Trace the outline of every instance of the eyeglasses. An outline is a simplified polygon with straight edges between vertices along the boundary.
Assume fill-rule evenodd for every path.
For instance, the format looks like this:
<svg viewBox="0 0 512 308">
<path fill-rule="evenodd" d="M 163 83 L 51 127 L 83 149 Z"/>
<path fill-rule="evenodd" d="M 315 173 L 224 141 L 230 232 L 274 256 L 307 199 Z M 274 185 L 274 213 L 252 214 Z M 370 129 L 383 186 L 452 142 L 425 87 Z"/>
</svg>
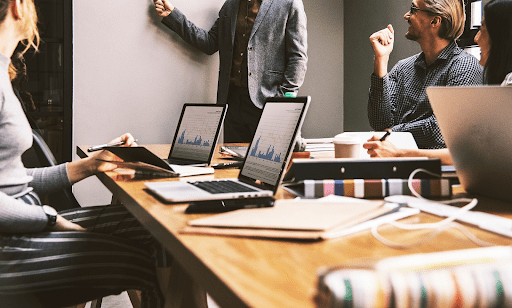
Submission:
<svg viewBox="0 0 512 308">
<path fill-rule="evenodd" d="M 430 14 L 434 14 L 431 11 L 419 8 L 419 7 L 414 6 L 414 5 L 415 4 L 411 3 L 410 11 L 410 15 L 412 15 L 417 11 L 421 11 L 426 12 Z"/>
</svg>

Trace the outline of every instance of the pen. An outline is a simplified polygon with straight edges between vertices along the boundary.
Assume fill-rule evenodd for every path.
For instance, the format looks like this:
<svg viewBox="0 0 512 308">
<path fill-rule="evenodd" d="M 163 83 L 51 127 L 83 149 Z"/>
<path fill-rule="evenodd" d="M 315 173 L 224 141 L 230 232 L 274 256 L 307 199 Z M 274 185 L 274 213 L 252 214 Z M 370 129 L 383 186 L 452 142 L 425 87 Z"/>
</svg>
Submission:
<svg viewBox="0 0 512 308">
<path fill-rule="evenodd" d="M 125 141 L 119 141 L 121 142 L 117 142 L 109 144 L 105 144 L 93 146 L 89 148 L 88 147 L 88 152 L 98 151 L 103 149 L 107 147 L 114 146 L 118 146 L 123 145 L 127 142 Z M 137 139 L 134 141 L 137 142 Z"/>
<path fill-rule="evenodd" d="M 225 147 L 221 147 L 221 150 L 226 152 L 234 156 L 240 156 L 239 154 Z"/>
<path fill-rule="evenodd" d="M 379 141 L 381 142 L 385 140 L 386 140 L 387 137 L 391 134 L 391 130 L 390 129 L 386 130 L 386 133 L 381 137 Z"/>
<path fill-rule="evenodd" d="M 243 165 L 243 161 L 236 161 L 238 162 L 225 163 L 221 163 L 212 165 L 213 168 L 216 169 L 236 168 L 240 167 Z"/>
</svg>

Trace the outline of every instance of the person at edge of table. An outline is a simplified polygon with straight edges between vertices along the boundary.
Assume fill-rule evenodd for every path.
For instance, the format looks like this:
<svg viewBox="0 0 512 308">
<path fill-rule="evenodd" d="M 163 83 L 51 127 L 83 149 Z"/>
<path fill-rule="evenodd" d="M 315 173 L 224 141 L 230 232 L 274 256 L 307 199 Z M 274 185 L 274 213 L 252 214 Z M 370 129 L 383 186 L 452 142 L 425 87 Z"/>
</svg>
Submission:
<svg viewBox="0 0 512 308">
<path fill-rule="evenodd" d="M 219 12 L 219 16 L 209 31 L 197 27 L 178 9 L 173 6 L 169 0 L 154 0 L 155 8 L 158 15 L 163 18 L 162 23 L 175 32 L 188 43 L 210 56 L 219 50 L 220 64 L 217 95 L 217 104 L 230 104 L 224 124 L 224 141 L 248 143 L 252 141 L 262 110 L 266 98 L 285 96 L 287 92 L 297 93 L 304 80 L 307 67 L 307 20 L 302 0 L 275 0 L 271 1 L 255 0 L 226 0 Z"/>
<path fill-rule="evenodd" d="M 485 5 L 481 28 L 475 37 L 475 40 L 481 49 L 481 56 L 480 63 L 484 68 L 484 83 L 491 85 L 512 86 L 512 0 L 493 0 Z M 372 157 L 422 157 L 440 158 L 442 163 L 448 165 L 453 164 L 448 149 L 430 150 L 413 150 L 396 148 L 391 142 L 387 141 L 379 142 L 379 137 L 375 136 L 363 145 L 368 150 L 368 154 Z"/>
<path fill-rule="evenodd" d="M 85 207 L 57 212 L 54 208 L 41 204 L 39 195 L 63 189 L 89 176 L 114 169 L 116 165 L 102 162 L 96 159 L 113 160 L 113 155 L 106 151 L 100 151 L 87 158 L 51 167 L 30 169 L 24 167 L 21 156 L 33 143 L 32 131 L 21 105 L 13 90 L 11 81 L 16 77 L 16 71 L 10 59 L 20 41 L 25 47 L 24 52 L 33 47 L 37 50 L 40 40 L 37 24 L 37 16 L 34 0 L 0 0 L 0 307 L 19 308 L 62 307 L 80 304 L 95 299 L 132 289 L 141 290 L 142 307 L 149 308 L 164 307 L 166 294 L 160 288 L 159 277 L 169 280 L 169 264 L 171 260 L 163 249 L 134 217 L 121 206 Z M 135 145 L 134 138 L 128 133 L 112 141 L 125 141 L 127 146 Z"/>
<path fill-rule="evenodd" d="M 400 60 L 388 74 L 389 57 L 394 45 L 394 31 L 391 25 L 384 29 L 374 33 L 369 38 L 375 54 L 374 63 L 374 71 L 371 76 L 371 84 L 368 103 L 368 116 L 370 124 L 374 130 L 381 131 L 388 129 L 397 132 L 411 132 L 417 144 L 419 149 L 440 149 L 446 147 L 426 93 L 426 88 L 430 86 L 465 86 L 481 84 L 482 80 L 482 68 L 475 57 L 462 50 L 457 46 L 456 41 L 463 33 L 465 21 L 465 6 L 462 0 L 413 0 L 409 10 L 403 17 L 410 24 L 405 38 L 415 41 L 420 45 L 422 52 L 408 58 Z"/>
</svg>

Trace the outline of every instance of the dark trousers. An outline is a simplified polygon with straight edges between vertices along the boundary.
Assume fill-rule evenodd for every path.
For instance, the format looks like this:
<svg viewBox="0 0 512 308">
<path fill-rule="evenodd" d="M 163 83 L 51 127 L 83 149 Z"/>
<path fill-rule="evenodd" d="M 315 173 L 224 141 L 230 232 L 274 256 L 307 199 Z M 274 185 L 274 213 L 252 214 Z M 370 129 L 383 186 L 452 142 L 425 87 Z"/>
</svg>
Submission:
<svg viewBox="0 0 512 308">
<path fill-rule="evenodd" d="M 44 232 L 14 235 L 0 235 L 0 308 L 50 308 L 71 306 L 105 296 L 120 293 L 125 290 L 134 289 L 142 291 L 142 307 L 151 308 L 163 308 L 163 301 L 157 281 L 155 267 L 167 267 L 169 261 L 163 249 L 148 232 L 124 207 L 111 205 L 106 207 L 85 207 L 58 212 L 64 217 L 88 229 L 90 231 Z"/>
<path fill-rule="evenodd" d="M 242 88 L 234 86 L 230 86 L 227 102 L 228 104 L 228 110 L 224 124 L 224 142 L 229 143 L 241 142 L 244 143 L 250 143 L 254 136 L 262 111 L 262 110 L 255 106 L 251 100 L 247 88 Z"/>
</svg>

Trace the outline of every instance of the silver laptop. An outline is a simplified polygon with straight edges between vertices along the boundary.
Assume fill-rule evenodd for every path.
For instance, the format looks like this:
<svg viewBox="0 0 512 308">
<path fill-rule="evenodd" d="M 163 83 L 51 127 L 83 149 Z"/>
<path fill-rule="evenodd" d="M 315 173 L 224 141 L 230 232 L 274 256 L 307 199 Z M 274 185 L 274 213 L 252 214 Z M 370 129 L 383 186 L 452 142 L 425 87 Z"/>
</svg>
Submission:
<svg viewBox="0 0 512 308">
<path fill-rule="evenodd" d="M 143 162 L 171 170 L 169 165 L 207 166 L 211 163 L 221 129 L 228 107 L 227 105 L 199 104 L 184 104 L 174 136 L 170 151 L 167 159 L 162 159 L 144 147 L 108 147 L 107 149 L 125 161 L 132 162 L 136 161 Z"/>
<path fill-rule="evenodd" d="M 205 165 L 209 165 L 213 157 L 220 132 L 227 110 L 227 105 L 209 105 L 185 104 L 182 111 L 174 137 L 169 155 L 166 161 L 171 164 L 185 164 L 189 165 L 201 163 Z"/>
<path fill-rule="evenodd" d="M 444 138 L 453 160 L 455 169 L 462 185 L 468 192 L 506 201 L 512 201 L 512 87 L 485 86 L 477 87 L 430 87 L 426 90 L 435 115 Z"/>
<path fill-rule="evenodd" d="M 152 192 L 164 200 L 170 202 L 183 202 L 213 200 L 225 200 L 241 198 L 256 198 L 273 196 L 281 183 L 285 169 L 290 159 L 297 133 L 301 129 L 310 101 L 310 97 L 298 97 L 296 98 L 276 98 L 268 99 L 265 105 L 253 139 L 250 145 L 245 159 L 240 171 L 238 178 L 207 181 L 180 181 L 148 182 L 144 185 Z"/>
</svg>

